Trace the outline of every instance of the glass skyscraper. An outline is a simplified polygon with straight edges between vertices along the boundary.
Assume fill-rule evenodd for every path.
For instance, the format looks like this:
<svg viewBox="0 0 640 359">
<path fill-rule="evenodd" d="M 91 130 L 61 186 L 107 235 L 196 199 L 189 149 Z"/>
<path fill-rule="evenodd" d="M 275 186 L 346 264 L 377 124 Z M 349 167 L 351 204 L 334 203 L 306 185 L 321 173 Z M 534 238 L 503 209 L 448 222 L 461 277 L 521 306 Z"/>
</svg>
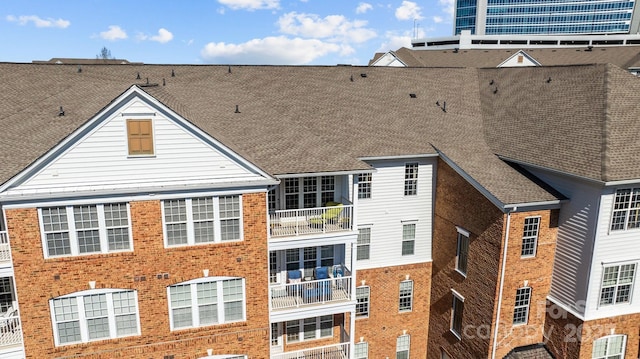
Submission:
<svg viewBox="0 0 640 359">
<path fill-rule="evenodd" d="M 455 34 L 459 34 L 463 30 L 471 30 L 471 34 L 489 35 L 526 34 L 548 34 L 552 35 L 573 34 L 623 34 L 630 33 L 635 0 L 456 0 Z"/>
</svg>

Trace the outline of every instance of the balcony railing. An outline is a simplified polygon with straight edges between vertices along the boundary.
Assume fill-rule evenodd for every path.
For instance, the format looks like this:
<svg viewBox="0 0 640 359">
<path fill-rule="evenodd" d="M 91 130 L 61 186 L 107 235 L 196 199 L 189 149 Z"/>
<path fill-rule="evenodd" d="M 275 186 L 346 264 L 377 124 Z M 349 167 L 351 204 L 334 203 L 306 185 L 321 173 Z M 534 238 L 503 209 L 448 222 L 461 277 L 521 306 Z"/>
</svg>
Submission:
<svg viewBox="0 0 640 359">
<path fill-rule="evenodd" d="M 351 277 L 339 277 L 327 279 L 305 281 L 298 283 L 291 283 L 279 285 L 272 285 L 270 288 L 270 297 L 273 310 L 296 308 L 303 306 L 315 305 L 333 302 L 346 301 L 351 300 Z"/>
<path fill-rule="evenodd" d="M 271 359 L 344 359 L 349 358 L 350 343 L 341 343 L 339 344 L 331 345 L 288 352 L 271 355 Z"/>
<path fill-rule="evenodd" d="M 16 310 L 11 313 L 3 317 L 0 317 L 0 347 L 22 344 L 22 336 L 20 319 Z"/>
<path fill-rule="evenodd" d="M 8 235 L 6 231 L 0 231 L 0 262 L 6 261 L 10 261 L 11 260 L 10 253 L 10 247 L 8 239 Z"/>
<path fill-rule="evenodd" d="M 353 205 L 343 205 L 339 207 L 323 207 L 304 209 L 282 210 L 277 210 L 270 215 L 271 228 L 270 233 L 272 237 L 283 237 L 305 235 L 310 234 L 348 231 L 352 230 L 353 216 Z"/>
</svg>

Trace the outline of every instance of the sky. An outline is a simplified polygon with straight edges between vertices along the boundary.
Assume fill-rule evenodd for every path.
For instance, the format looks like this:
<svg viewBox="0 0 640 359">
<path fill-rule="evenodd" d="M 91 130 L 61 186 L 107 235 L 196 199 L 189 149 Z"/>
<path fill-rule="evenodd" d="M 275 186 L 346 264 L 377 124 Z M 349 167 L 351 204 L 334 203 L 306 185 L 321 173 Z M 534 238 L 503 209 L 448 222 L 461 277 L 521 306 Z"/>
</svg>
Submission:
<svg viewBox="0 0 640 359">
<path fill-rule="evenodd" d="M 0 62 L 29 62 L 54 58 L 96 58 L 106 47 L 114 58 L 150 64 L 261 64 L 284 65 L 332 65 L 341 64 L 366 65 L 375 53 L 409 47 L 411 38 L 451 36 L 453 31 L 453 0 L 365 0 L 193 0 L 189 1 L 167 0 L 0 0 Z"/>
</svg>

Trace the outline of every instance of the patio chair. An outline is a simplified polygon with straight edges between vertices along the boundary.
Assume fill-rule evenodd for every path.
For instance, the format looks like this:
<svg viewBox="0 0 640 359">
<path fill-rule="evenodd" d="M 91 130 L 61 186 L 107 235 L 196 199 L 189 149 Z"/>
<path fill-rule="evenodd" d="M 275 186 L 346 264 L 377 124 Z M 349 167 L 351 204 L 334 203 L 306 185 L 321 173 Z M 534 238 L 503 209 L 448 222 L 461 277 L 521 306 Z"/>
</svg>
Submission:
<svg viewBox="0 0 640 359">
<path fill-rule="evenodd" d="M 310 222 L 317 225 L 320 224 L 335 223 L 339 218 L 343 210 L 343 204 L 335 202 L 328 202 L 327 205 L 328 208 L 324 210 L 324 212 L 318 217 L 310 218 Z"/>
</svg>

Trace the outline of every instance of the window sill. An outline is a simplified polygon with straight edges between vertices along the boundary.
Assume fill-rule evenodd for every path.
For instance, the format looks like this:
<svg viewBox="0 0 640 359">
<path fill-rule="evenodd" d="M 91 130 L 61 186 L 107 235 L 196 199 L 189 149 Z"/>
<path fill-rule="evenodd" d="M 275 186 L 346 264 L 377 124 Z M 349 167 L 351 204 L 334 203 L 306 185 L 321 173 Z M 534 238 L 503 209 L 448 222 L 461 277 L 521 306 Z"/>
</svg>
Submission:
<svg viewBox="0 0 640 359">
<path fill-rule="evenodd" d="M 460 342 L 462 339 L 461 335 L 454 330 L 455 329 L 450 328 L 449 332 L 453 334 Z"/>
<path fill-rule="evenodd" d="M 105 258 L 109 257 L 130 256 L 134 255 L 134 250 L 128 251 L 122 251 L 103 253 L 102 252 L 98 253 L 90 253 L 74 255 L 54 256 L 48 257 L 44 257 L 44 260 L 49 262 L 60 261 L 60 262 L 69 261 L 81 260 L 90 258 L 93 259 L 97 257 L 101 257 Z"/>
<path fill-rule="evenodd" d="M 456 267 L 455 272 L 456 272 L 465 278 L 467 278 L 467 273 L 463 272 L 457 268 Z"/>
</svg>

